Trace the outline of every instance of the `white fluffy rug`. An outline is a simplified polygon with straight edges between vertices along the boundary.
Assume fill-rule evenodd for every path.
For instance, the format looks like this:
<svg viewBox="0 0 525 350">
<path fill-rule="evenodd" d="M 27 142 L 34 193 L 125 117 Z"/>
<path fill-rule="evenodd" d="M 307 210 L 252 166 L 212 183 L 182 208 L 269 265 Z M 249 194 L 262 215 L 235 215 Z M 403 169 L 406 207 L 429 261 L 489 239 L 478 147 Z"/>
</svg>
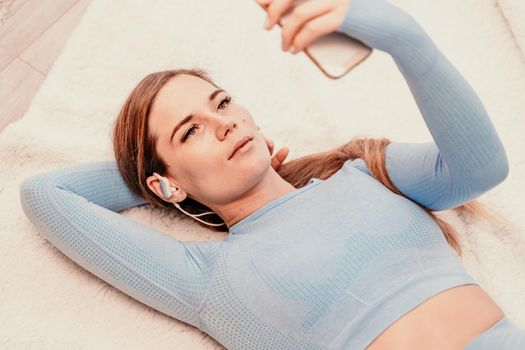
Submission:
<svg viewBox="0 0 525 350">
<path fill-rule="evenodd" d="M 219 1 L 211 0 L 104 1 L 94 0 L 52 69 L 25 116 L 5 129 L 0 135 L 0 198 L 1 252 L 0 277 L 0 348 L 5 349 L 222 349 L 218 343 L 198 330 L 163 314 L 131 298 L 74 263 L 52 246 L 23 214 L 19 200 L 19 186 L 24 178 L 49 169 L 82 162 L 112 159 L 111 126 L 124 99 L 139 80 L 150 72 L 176 68 L 200 67 L 207 69 L 218 84 L 226 88 L 249 109 L 265 134 L 273 139 L 277 148 L 289 146 L 291 159 L 337 146 L 356 136 L 387 137 L 396 142 L 427 142 L 432 138 L 402 76 L 389 55 L 376 51 L 348 75 L 336 81 L 325 78 L 303 53 L 295 55 L 281 52 L 280 28 L 264 31 L 265 12 L 252 0 Z M 506 181 L 481 197 L 481 201 L 495 207 L 518 226 L 497 231 L 480 221 L 448 211 L 441 215 L 457 228 L 466 247 L 464 265 L 518 326 L 525 327 L 525 184 L 525 64 L 495 0 L 435 1 L 397 0 L 392 2 L 411 13 L 478 93 L 505 145 L 510 163 L 510 174 Z M 182 240 L 206 239 L 211 233 L 188 218 L 168 216 L 164 212 L 146 206 L 121 212 L 126 216 Z"/>
<path fill-rule="evenodd" d="M 510 29 L 514 36 L 517 44 L 520 48 L 525 62 L 525 1 L 521 0 L 497 0 L 499 6 L 503 14 L 506 19 Z"/>
</svg>

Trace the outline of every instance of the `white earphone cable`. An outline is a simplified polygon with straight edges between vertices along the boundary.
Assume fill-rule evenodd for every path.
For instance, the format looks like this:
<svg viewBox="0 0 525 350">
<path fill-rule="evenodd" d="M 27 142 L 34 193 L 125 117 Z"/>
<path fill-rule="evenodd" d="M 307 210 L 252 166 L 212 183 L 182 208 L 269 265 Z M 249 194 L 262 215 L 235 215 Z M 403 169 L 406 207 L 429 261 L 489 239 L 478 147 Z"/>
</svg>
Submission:
<svg viewBox="0 0 525 350">
<path fill-rule="evenodd" d="M 182 209 L 178 203 L 174 202 L 172 203 L 180 210 L 189 216 L 190 216 L 196 220 L 197 220 L 205 224 L 212 226 L 220 226 L 225 225 L 225 223 L 217 224 L 209 223 L 202 220 L 196 217 L 199 216 L 209 214 L 213 214 L 215 213 L 211 211 L 199 214 L 193 215 L 195 214 L 191 214 Z"/>
</svg>

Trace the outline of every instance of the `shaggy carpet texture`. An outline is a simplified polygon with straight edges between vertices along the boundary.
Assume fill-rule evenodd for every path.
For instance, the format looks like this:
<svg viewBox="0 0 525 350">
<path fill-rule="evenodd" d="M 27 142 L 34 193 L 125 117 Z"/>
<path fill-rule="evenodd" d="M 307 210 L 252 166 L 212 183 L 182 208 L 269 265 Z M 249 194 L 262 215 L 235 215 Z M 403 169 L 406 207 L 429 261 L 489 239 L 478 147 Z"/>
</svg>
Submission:
<svg viewBox="0 0 525 350">
<path fill-rule="evenodd" d="M 510 29 L 513 34 L 525 61 L 525 1 L 521 0 L 496 0 L 503 14 L 506 19 Z"/>
<path fill-rule="evenodd" d="M 277 149 L 286 146 L 290 148 L 288 160 L 339 146 L 356 136 L 387 137 L 394 142 L 429 142 L 432 138 L 403 77 L 388 54 L 377 50 L 342 79 L 327 79 L 303 52 L 296 55 L 282 52 L 280 27 L 264 31 L 265 12 L 252 0 L 201 0 L 111 1 L 94 0 L 60 55 L 24 117 L 7 127 L 0 135 L 0 201 L 1 254 L 0 277 L 0 348 L 5 349 L 223 349 L 214 339 L 192 327 L 138 302 L 82 268 L 50 244 L 24 215 L 19 200 L 19 187 L 24 178 L 55 168 L 83 162 L 113 159 L 111 137 L 112 125 L 123 102 L 134 86 L 149 72 L 171 69 L 200 67 L 207 70 L 215 81 L 227 90 L 251 112 L 264 134 L 274 140 Z M 478 199 L 496 210 L 512 224 L 498 227 L 451 209 L 437 214 L 456 227 L 464 246 L 463 264 L 500 306 L 515 324 L 525 328 L 525 187 L 523 183 L 525 176 L 525 64 L 518 43 L 523 47 L 523 21 L 512 29 L 495 0 L 434 1 L 396 0 L 392 2 L 412 15 L 473 87 L 483 102 L 505 146 L 510 164 L 510 174 L 505 181 Z M 176 239 L 185 240 L 212 239 L 217 236 L 175 210 L 165 211 L 147 205 L 120 212 L 124 216 L 150 226 Z"/>
</svg>

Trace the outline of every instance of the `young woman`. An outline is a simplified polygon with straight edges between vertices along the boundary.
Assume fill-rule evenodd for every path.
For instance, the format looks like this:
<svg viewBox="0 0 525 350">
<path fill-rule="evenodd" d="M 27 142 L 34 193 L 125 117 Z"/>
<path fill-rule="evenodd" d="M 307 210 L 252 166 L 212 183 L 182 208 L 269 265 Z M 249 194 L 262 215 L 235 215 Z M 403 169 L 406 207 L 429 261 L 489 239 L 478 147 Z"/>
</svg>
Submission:
<svg viewBox="0 0 525 350">
<path fill-rule="evenodd" d="M 379 350 L 402 349 L 525 349 L 525 332 L 509 321 L 496 303 L 466 271 L 455 253 L 462 254 L 455 230 L 430 212 L 459 207 L 474 209 L 474 199 L 504 181 L 509 172 L 505 150 L 478 96 L 410 15 L 383 0 L 330 0 L 305 2 L 297 7 L 282 30 L 284 50 L 293 45 L 300 51 L 319 36 L 337 30 L 391 55 L 407 82 L 435 142 L 423 143 L 392 143 L 387 139 L 355 139 L 333 150 L 282 163 L 286 150 L 272 159 L 273 145 L 262 135 L 250 113 L 199 69 L 151 73 L 134 88 L 121 110 L 114 128 L 115 160 L 75 165 L 36 175 L 24 181 L 20 192 L 24 211 L 54 245 L 79 264 L 121 290 L 152 307 L 200 329 L 229 349 L 358 349 Z M 223 239 L 197 242 L 179 241 L 118 214 L 123 209 L 145 204 L 182 210 L 203 225 L 229 234 Z M 271 28 L 290 5 L 290 0 L 258 1 L 267 7 Z"/>
</svg>

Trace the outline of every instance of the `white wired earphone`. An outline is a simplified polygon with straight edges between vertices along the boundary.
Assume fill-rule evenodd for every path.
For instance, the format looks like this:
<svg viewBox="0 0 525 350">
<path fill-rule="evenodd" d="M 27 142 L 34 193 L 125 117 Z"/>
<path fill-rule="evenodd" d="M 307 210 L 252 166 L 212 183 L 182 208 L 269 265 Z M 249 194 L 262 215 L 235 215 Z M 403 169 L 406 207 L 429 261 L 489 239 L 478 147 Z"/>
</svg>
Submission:
<svg viewBox="0 0 525 350">
<path fill-rule="evenodd" d="M 152 174 L 160 181 L 162 193 L 165 199 L 169 199 L 172 195 L 174 190 L 169 183 L 169 180 L 155 172 Z M 199 214 L 191 214 L 183 210 L 180 206 L 176 201 L 171 201 L 177 208 L 189 216 L 205 224 L 212 226 L 221 226 L 226 224 L 224 223 L 218 224 L 208 223 L 196 217 L 208 214 L 216 214 L 212 211 Z"/>
</svg>

